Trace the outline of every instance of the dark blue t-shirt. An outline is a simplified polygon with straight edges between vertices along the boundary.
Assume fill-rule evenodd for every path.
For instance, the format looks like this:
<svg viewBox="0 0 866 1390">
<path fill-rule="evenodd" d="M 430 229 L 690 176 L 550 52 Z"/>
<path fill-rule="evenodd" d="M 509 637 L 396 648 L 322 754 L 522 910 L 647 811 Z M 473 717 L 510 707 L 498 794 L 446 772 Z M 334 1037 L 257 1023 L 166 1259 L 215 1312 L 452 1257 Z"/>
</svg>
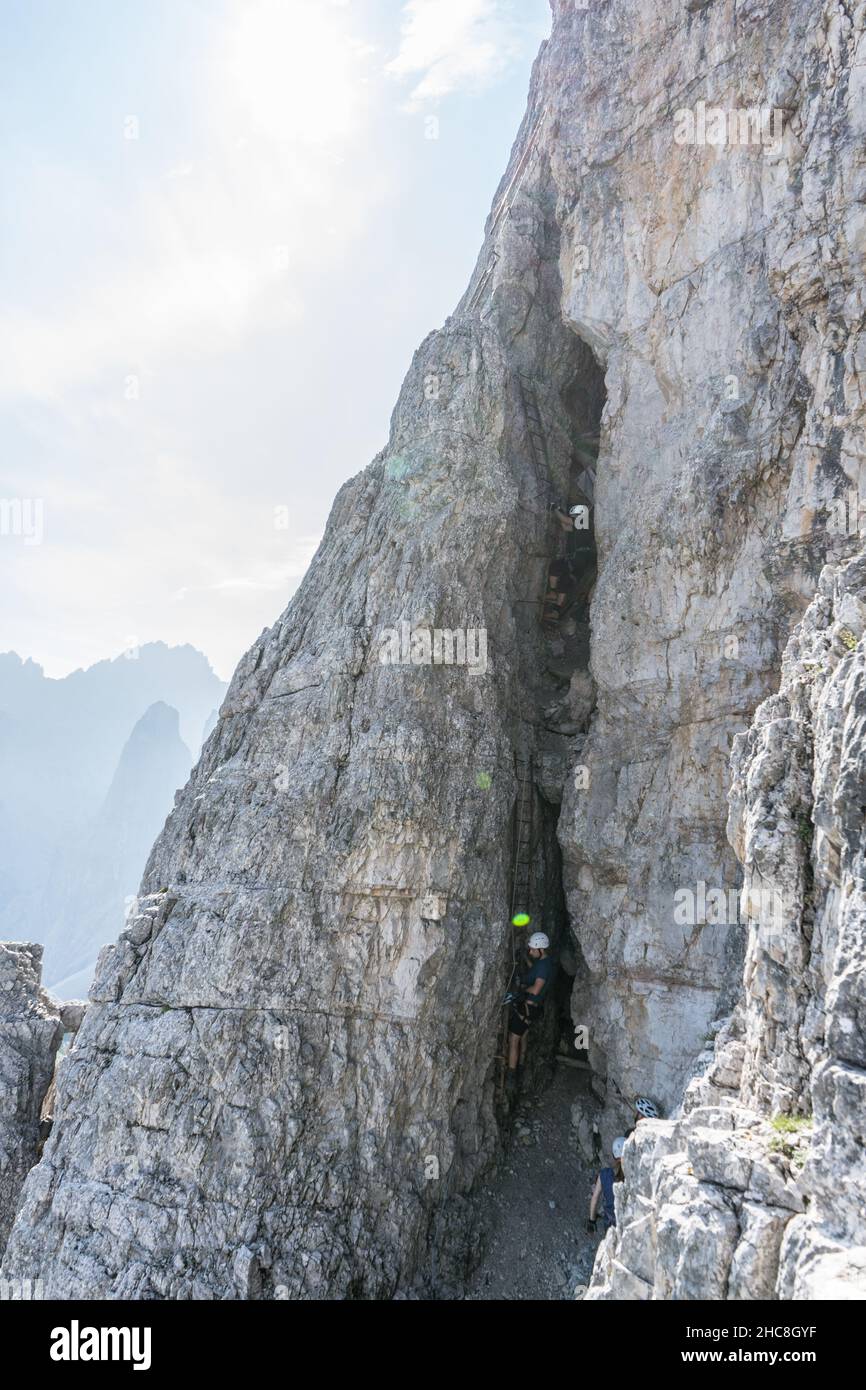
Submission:
<svg viewBox="0 0 866 1390">
<path fill-rule="evenodd" d="M 527 992 L 539 978 L 543 980 L 542 988 L 537 994 L 531 997 L 532 1002 L 539 1003 L 543 1000 L 553 972 L 553 962 L 549 957 L 545 957 L 531 963 L 530 969 L 525 982 Z"/>
<path fill-rule="evenodd" d="M 601 1169 L 599 1176 L 602 1188 L 605 1222 L 607 1227 L 615 1226 L 614 1182 L 615 1178 L 614 1170 L 608 1167 Z"/>
</svg>

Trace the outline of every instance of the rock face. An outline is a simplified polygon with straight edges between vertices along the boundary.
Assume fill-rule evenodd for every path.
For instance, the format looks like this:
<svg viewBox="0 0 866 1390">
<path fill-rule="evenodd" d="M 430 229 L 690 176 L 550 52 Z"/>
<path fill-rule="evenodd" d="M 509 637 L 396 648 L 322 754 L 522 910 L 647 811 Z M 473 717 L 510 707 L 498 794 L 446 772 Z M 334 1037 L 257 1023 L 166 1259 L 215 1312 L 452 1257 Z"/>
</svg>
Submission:
<svg viewBox="0 0 866 1390">
<path fill-rule="evenodd" d="M 42 946 L 33 944 L 0 943 L 0 1116 L 0 1252 L 4 1249 L 25 1177 L 37 1160 L 40 1137 L 40 1112 L 54 1072 L 55 1056 L 64 1032 L 60 1005 L 40 987 Z"/>
<path fill-rule="evenodd" d="M 101 960 L 90 1010 L 60 1086 L 56 1130 L 28 1183 L 4 1269 L 44 1272 L 48 1297 L 379 1297 L 461 1278 L 472 1243 L 467 1195 L 497 1142 L 494 1091 L 515 898 L 528 896 L 535 922 L 568 950 L 574 975 L 573 1020 L 589 1028 L 589 1055 L 617 1128 L 638 1091 L 674 1105 L 713 1020 L 734 1003 L 746 944 L 740 922 L 688 916 L 688 894 L 737 888 L 740 870 L 723 834 L 730 744 L 777 682 L 781 647 L 813 593 L 824 560 L 854 553 L 859 516 L 848 504 L 862 452 L 864 162 L 863 7 L 799 0 L 777 13 L 760 0 L 685 6 L 678 0 L 603 0 L 586 8 L 556 0 L 552 35 L 535 65 L 526 115 L 490 217 L 479 263 L 456 313 L 418 349 L 396 407 L 387 449 L 339 493 L 321 548 L 289 609 L 242 660 L 201 759 L 151 855 L 138 914 Z M 565 545 L 551 502 L 591 503 L 592 528 L 572 553 L 575 605 L 555 634 L 537 623 L 548 567 Z M 762 1085 L 798 1094 L 808 1070 L 780 1027 L 770 1049 L 784 1058 L 745 1100 L 766 1108 Z M 529 786 L 534 854 L 521 869 L 523 783 Z M 700 104 L 734 113 L 723 144 Z M 782 115 L 767 125 L 735 114 L 761 105 Z M 751 1055 L 748 1014 L 729 1045 Z M 713 1221 L 733 1239 L 732 1214 L 716 1205 Z M 766 1133 L 749 1138 L 749 1180 Z"/>
<path fill-rule="evenodd" d="M 546 58 L 554 77 L 546 99 L 562 230 L 563 315 L 604 361 L 608 397 L 595 507 L 600 573 L 592 605 L 592 667 L 599 704 L 581 760 L 589 771 L 589 791 L 568 783 L 560 824 L 568 907 L 589 971 L 575 997 L 575 1017 L 589 1027 L 591 1060 L 626 1117 L 635 1094 L 648 1093 L 667 1109 L 675 1104 L 712 1019 L 732 1003 L 743 949 L 742 930 L 677 918 L 677 893 L 736 889 L 740 874 L 723 832 L 729 746 L 763 696 L 776 688 L 781 649 L 816 585 L 825 557 L 850 553 L 860 521 L 846 502 L 859 488 L 863 443 L 864 98 L 862 5 L 793 3 L 782 13 L 760 0 L 693 7 L 657 2 L 592 4 L 581 19 L 565 3 Z M 739 112 L 756 107 L 777 110 L 777 138 L 742 143 Z M 736 114 L 724 124 L 725 144 L 713 110 Z"/>
<path fill-rule="evenodd" d="M 744 900 L 750 918 L 742 1000 L 720 1033 L 707 1069 L 690 1083 L 677 1120 L 640 1122 L 625 1154 L 626 1182 L 618 1187 L 617 1220 L 599 1255 L 588 1298 L 761 1299 L 866 1298 L 866 1163 L 863 1145 L 866 1082 L 866 554 L 824 571 L 816 597 L 785 651 L 781 691 L 760 705 L 751 730 L 735 739 L 729 831 L 744 868 Z"/>
</svg>

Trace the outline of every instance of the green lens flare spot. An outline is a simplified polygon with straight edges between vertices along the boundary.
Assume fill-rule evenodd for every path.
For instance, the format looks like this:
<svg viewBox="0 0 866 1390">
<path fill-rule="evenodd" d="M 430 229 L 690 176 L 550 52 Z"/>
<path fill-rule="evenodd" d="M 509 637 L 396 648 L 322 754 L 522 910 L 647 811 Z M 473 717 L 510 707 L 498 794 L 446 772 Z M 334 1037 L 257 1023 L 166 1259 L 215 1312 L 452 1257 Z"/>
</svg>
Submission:
<svg viewBox="0 0 866 1390">
<path fill-rule="evenodd" d="M 400 480 L 406 477 L 411 470 L 411 466 L 409 462 L 398 454 L 388 459 L 385 466 L 385 476 L 391 480 Z"/>
<path fill-rule="evenodd" d="M 524 927 L 529 925 L 531 918 L 529 914 L 525 913 L 518 913 L 512 918 L 512 922 L 515 927 Z"/>
</svg>

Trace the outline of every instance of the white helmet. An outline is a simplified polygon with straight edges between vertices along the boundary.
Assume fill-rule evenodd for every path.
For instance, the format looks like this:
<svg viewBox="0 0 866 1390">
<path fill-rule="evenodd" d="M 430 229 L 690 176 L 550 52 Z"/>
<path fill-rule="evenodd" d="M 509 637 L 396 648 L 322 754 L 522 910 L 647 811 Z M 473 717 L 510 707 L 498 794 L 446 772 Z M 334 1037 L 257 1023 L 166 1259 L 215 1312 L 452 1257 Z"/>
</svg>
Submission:
<svg viewBox="0 0 866 1390">
<path fill-rule="evenodd" d="M 533 949 L 548 949 L 550 944 L 548 936 L 541 932 L 535 932 L 529 939 L 528 943 L 528 948 Z"/>
<path fill-rule="evenodd" d="M 647 1098 L 641 1097 L 636 1100 L 635 1105 L 635 1109 L 639 1115 L 645 1118 L 659 1118 L 659 1111 L 655 1104 Z"/>
<path fill-rule="evenodd" d="M 613 1141 L 612 1148 L 612 1152 L 614 1159 L 620 1159 L 623 1153 L 626 1141 L 625 1137 L 618 1137 Z"/>
</svg>

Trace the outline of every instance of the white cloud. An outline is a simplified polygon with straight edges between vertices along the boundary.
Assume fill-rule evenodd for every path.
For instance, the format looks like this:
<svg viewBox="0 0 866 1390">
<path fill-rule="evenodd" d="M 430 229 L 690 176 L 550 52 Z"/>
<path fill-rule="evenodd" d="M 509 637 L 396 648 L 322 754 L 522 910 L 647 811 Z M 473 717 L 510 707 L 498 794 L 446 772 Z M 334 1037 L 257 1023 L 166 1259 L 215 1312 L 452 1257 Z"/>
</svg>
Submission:
<svg viewBox="0 0 866 1390">
<path fill-rule="evenodd" d="M 385 70 L 399 79 L 417 79 L 409 97 L 408 109 L 416 109 L 460 89 L 478 90 L 488 85 L 503 73 L 523 49 L 523 34 L 511 11 L 498 0 L 408 0 L 403 9 L 400 50 Z"/>
<path fill-rule="evenodd" d="M 172 601 L 182 602 L 192 593 L 212 593 L 240 591 L 261 592 L 284 592 L 292 587 L 292 581 L 299 581 L 305 574 L 321 540 L 321 536 L 309 537 L 294 538 L 289 545 L 290 559 L 277 563 L 262 563 L 254 565 L 251 574 L 227 577 L 210 584 L 198 586 L 184 585 L 172 595 Z"/>
<path fill-rule="evenodd" d="M 269 277 L 249 258 L 225 249 L 159 260 L 132 276 L 119 275 L 95 297 L 72 298 L 55 317 L 12 311 L 7 318 L 8 332 L 0 349 L 0 393 L 10 396 L 32 396 L 57 403 L 65 390 L 96 381 L 111 372 L 117 399 L 131 386 L 132 378 L 167 353 L 185 349 L 210 353 L 225 347 L 227 341 L 245 330 L 256 298 L 266 288 Z"/>
</svg>

